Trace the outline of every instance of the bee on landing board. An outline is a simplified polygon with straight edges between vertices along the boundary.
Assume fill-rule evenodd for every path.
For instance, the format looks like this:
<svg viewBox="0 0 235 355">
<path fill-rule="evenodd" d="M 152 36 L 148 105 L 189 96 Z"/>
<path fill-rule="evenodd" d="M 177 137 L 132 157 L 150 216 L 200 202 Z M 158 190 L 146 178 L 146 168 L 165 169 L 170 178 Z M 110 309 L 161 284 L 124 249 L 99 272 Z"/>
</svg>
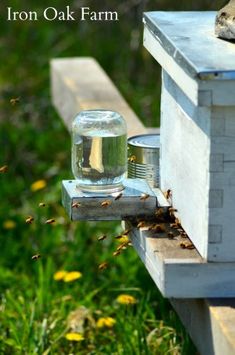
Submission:
<svg viewBox="0 0 235 355">
<path fill-rule="evenodd" d="M 146 221 L 139 221 L 138 225 L 137 223 L 137 228 L 140 228 L 148 226 L 147 225 Z"/>
<path fill-rule="evenodd" d="M 150 196 L 149 194 L 145 193 L 143 193 L 140 198 L 141 201 L 143 201 L 147 200 Z"/>
<path fill-rule="evenodd" d="M 81 205 L 82 204 L 78 202 L 74 202 L 71 206 L 73 208 L 79 208 Z"/>
<path fill-rule="evenodd" d="M 162 220 L 164 215 L 164 211 L 163 208 L 161 208 L 157 209 L 157 211 L 155 213 L 156 218 Z"/>
<path fill-rule="evenodd" d="M 190 242 L 181 242 L 180 245 L 181 248 L 184 249 L 191 249 L 189 250 L 194 249 L 195 249 L 194 245 Z"/>
<path fill-rule="evenodd" d="M 101 207 L 107 207 L 111 205 L 111 201 L 110 200 L 106 200 L 102 202 L 101 203 Z"/>
<path fill-rule="evenodd" d="M 173 239 L 174 238 L 174 234 L 172 232 L 168 232 L 168 234 L 167 235 L 169 239 Z"/>
<path fill-rule="evenodd" d="M 164 225 L 156 224 L 152 227 L 152 230 L 156 231 L 157 233 L 161 233 L 165 232 L 165 228 Z"/>
</svg>

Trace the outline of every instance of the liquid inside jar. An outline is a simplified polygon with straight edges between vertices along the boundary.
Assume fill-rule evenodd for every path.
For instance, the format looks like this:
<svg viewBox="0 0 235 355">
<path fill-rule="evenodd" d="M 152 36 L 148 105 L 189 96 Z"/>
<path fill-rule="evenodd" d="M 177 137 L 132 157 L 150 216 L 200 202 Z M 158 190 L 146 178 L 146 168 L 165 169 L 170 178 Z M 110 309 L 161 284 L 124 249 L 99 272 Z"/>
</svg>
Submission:
<svg viewBox="0 0 235 355">
<path fill-rule="evenodd" d="M 126 134 L 120 135 L 115 135 L 110 132 L 104 131 L 90 131 L 83 135 L 74 133 L 72 149 L 72 167 L 73 173 L 78 183 L 79 188 L 83 190 L 95 190 L 99 191 L 106 190 L 117 191 L 122 189 L 121 183 L 126 174 L 127 166 L 127 138 Z"/>
</svg>

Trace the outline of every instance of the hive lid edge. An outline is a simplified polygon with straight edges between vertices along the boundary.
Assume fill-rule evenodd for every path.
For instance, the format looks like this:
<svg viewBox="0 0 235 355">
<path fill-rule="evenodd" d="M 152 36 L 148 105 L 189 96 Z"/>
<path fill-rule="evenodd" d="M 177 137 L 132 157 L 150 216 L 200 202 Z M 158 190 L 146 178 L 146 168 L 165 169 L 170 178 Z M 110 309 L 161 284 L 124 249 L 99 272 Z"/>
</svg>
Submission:
<svg viewBox="0 0 235 355">
<path fill-rule="evenodd" d="M 151 11 L 143 13 L 143 20 L 144 24 L 164 49 L 174 60 L 190 77 L 201 80 L 235 80 L 235 67 L 234 63 L 235 49 L 235 43 L 225 41 L 218 38 L 214 35 L 214 22 L 217 11 Z M 197 33 L 193 33 L 193 30 L 187 32 L 185 28 L 189 21 L 200 22 L 200 17 L 202 22 Z M 214 53 L 223 52 L 227 49 L 227 55 L 223 56 L 223 60 L 212 55 L 203 49 L 209 45 L 214 49 Z M 201 39 L 202 45 L 196 54 L 195 51 L 193 40 L 199 41 Z M 200 35 L 208 33 L 208 36 L 204 36 L 200 38 Z M 185 44 L 188 39 L 189 45 Z"/>
</svg>

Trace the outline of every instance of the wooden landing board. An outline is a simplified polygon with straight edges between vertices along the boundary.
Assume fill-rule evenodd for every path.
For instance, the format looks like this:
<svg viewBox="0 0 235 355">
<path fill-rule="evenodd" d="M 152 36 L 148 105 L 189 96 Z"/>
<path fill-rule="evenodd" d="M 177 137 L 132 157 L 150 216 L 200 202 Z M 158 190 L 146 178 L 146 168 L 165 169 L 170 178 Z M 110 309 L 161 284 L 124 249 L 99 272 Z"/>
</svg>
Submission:
<svg viewBox="0 0 235 355">
<path fill-rule="evenodd" d="M 181 298 L 228 297 L 235 297 L 235 263 L 206 262 L 199 254 L 196 249 L 190 250 L 181 248 L 180 243 L 184 242 L 188 240 L 177 235 L 171 240 L 166 233 L 157 233 L 153 231 L 149 231 L 147 226 L 142 228 L 133 228 L 132 232 L 130 237 L 135 248 L 157 286 L 165 297 Z M 131 226 L 127 224 L 127 229 Z"/>
<path fill-rule="evenodd" d="M 110 79 L 95 59 L 91 58 L 82 57 L 80 58 L 73 58 L 55 59 L 51 60 L 51 87 L 53 104 L 64 121 L 70 131 L 71 123 L 77 113 L 82 110 L 93 109 L 107 109 L 119 112 L 125 119 L 127 124 L 128 136 L 131 136 L 146 133 L 146 130 L 144 126 L 130 107 L 121 95 Z"/>
</svg>

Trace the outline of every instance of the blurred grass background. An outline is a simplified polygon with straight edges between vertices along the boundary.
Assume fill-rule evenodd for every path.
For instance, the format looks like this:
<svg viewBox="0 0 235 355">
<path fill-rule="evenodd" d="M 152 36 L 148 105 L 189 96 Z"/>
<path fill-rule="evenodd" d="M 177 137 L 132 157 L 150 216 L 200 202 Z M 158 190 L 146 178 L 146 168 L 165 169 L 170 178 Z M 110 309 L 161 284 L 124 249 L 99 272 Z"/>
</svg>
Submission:
<svg viewBox="0 0 235 355">
<path fill-rule="evenodd" d="M 71 1 L 65 4 L 63 0 L 51 1 L 40 1 L 40 5 L 28 0 L 7 2 L 3 0 L 0 4 L 0 148 L 0 166 L 7 164 L 10 170 L 5 174 L 0 174 L 0 328 L 0 354 L 191 354 L 195 355 L 196 351 L 168 302 L 162 298 L 134 251 L 129 249 L 115 260 L 112 255 L 117 243 L 113 237 L 121 231 L 119 223 L 71 223 L 67 218 L 60 203 L 60 180 L 71 178 L 70 159 L 70 137 L 50 102 L 49 60 L 56 57 L 93 56 L 98 60 L 139 116 L 147 126 L 159 126 L 160 67 L 142 46 L 142 11 L 163 10 L 218 10 L 225 2 L 204 0 L 175 2 L 171 0 L 147 1 L 132 0 L 124 1 Z M 74 12 L 81 6 L 88 6 L 95 11 L 119 11 L 120 22 L 107 23 L 46 21 L 28 22 L 10 22 L 6 20 L 7 5 L 16 10 L 31 10 L 40 13 L 50 5 L 63 10 L 68 4 Z M 60 269 L 70 271 L 76 270 L 82 273 L 82 279 L 69 283 L 54 281 L 53 274 Z M 79 316 L 75 317 L 75 330 L 79 329 L 83 333 L 85 340 L 78 342 L 65 340 L 65 333 L 74 329 L 69 318 L 77 309 Z M 116 301 L 117 295 L 127 292 L 139 302 L 134 306 L 122 306 Z M 109 316 L 117 320 L 114 327 L 96 328 L 97 320 Z M 33 182 L 43 179 L 46 187 L 36 190 L 32 188 Z M 98 272 L 98 264 L 107 260 L 111 266 L 103 272 Z M 56 225 L 44 225 L 46 218 L 56 218 Z M 109 237 L 103 242 L 97 242 L 97 237 L 105 233 Z M 29 225 L 24 222 L 29 214 L 36 220 Z M 42 258 L 35 262 L 31 260 L 32 255 L 41 253 Z M 10 99 L 20 97 L 17 105 L 12 105 Z M 37 207 L 42 200 L 48 205 L 44 208 Z M 87 311 L 81 316 L 81 307 Z"/>
</svg>

